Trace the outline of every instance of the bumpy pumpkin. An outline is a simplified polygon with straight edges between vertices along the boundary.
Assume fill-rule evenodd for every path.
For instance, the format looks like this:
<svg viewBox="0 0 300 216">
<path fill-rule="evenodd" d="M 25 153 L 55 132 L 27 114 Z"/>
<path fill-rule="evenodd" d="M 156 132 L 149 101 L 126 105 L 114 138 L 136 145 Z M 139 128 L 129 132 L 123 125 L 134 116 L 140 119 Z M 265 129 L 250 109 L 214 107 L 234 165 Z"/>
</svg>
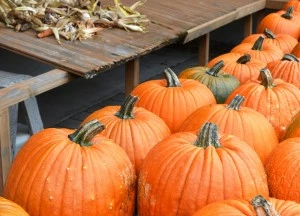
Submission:
<svg viewBox="0 0 300 216">
<path fill-rule="evenodd" d="M 241 106 L 245 98 L 237 94 L 231 101 L 225 104 L 220 104 L 202 107 L 193 112 L 190 116 L 188 116 L 181 126 L 180 131 L 191 131 L 195 130 L 200 127 L 203 123 L 207 122 L 212 122 L 218 125 L 220 132 L 225 133 L 231 134 L 241 138 L 250 146 L 254 149 L 264 163 L 271 152 L 278 143 L 278 140 L 274 129 L 272 126 L 264 116 L 258 112 L 252 109 L 247 107 Z"/>
<path fill-rule="evenodd" d="M 136 86 L 130 94 L 134 95 L 140 98 L 135 105 L 139 107 L 143 107 L 157 115 L 163 119 L 166 123 L 170 129 L 172 133 L 177 132 L 183 120 L 195 110 L 200 107 L 210 104 L 216 104 L 216 100 L 213 94 L 209 88 L 203 84 L 198 81 L 191 79 L 178 79 L 177 75 L 169 68 L 163 72 L 167 79 L 151 80 L 147 81 Z"/>
<path fill-rule="evenodd" d="M 251 58 L 251 54 L 231 53 L 226 53 L 216 57 L 208 62 L 207 67 L 210 67 L 219 61 L 222 60 L 224 61 L 224 66 L 222 70 L 236 77 L 240 82 L 240 84 L 247 82 L 250 80 L 257 80 L 259 76 L 259 73 L 260 69 L 266 67 L 267 63 L 263 61 L 257 59 Z"/>
<path fill-rule="evenodd" d="M 126 152 L 135 167 L 137 175 L 138 174 L 143 161 L 145 157 L 151 148 L 160 141 L 171 134 L 170 130 L 164 121 L 159 117 L 153 113 L 141 107 L 135 107 L 138 97 L 129 94 L 122 106 L 106 106 L 94 112 L 84 119 L 83 124 L 94 119 L 97 119 L 105 125 L 106 129 L 101 132 L 101 134 L 110 138 L 122 147 Z"/>
<path fill-rule="evenodd" d="M 69 216 L 78 215 L 82 216 L 115 215 L 133 215 L 135 200 L 135 183 L 136 178 L 133 166 L 124 150 L 118 145 L 110 139 L 98 134 L 105 126 L 98 121 L 94 120 L 87 123 L 76 131 L 63 128 L 47 128 L 33 135 L 24 145 L 20 150 L 13 163 L 7 178 L 4 190 L 4 197 L 9 199 L 15 202 L 21 206 L 32 216 L 58 216 L 62 215 Z"/>
<path fill-rule="evenodd" d="M 211 90 L 214 95 L 216 99 L 217 103 L 224 103 L 224 102 L 228 96 L 235 88 L 239 86 L 240 83 L 238 79 L 232 75 L 229 74 L 222 70 L 223 66 L 225 65 L 223 60 L 221 60 L 215 64 L 211 67 L 199 66 L 201 67 L 194 67 L 186 69 L 181 72 L 180 73 L 178 77 L 180 78 L 187 79 L 191 79 L 196 80 L 205 85 Z"/>
<path fill-rule="evenodd" d="M 240 199 L 236 199 L 220 201 L 213 203 L 207 205 L 196 212 L 193 216 L 234 216 L 232 215 L 239 216 L 276 216 L 280 215 L 285 216 L 298 216 L 300 211 L 300 204 L 292 201 L 276 199 L 274 198 L 267 198 L 267 199 L 260 195 L 254 197 L 250 204 L 247 200 Z"/>
<path fill-rule="evenodd" d="M 261 81 L 252 81 L 241 85 L 236 89 L 232 92 L 226 100 L 226 104 L 227 103 L 234 98 L 236 94 L 244 95 L 245 99 L 243 106 L 245 106 L 253 109 L 264 115 L 273 126 L 280 142 L 283 138 L 284 132 L 287 126 L 297 112 L 300 111 L 300 90 L 295 86 L 280 79 L 273 79 L 271 73 L 266 67 L 261 70 Z"/>
<path fill-rule="evenodd" d="M 265 38 L 261 36 L 253 43 L 241 43 L 235 46 L 230 52 L 234 53 L 249 54 L 250 54 L 252 58 L 258 59 L 267 63 L 271 61 L 278 60 L 282 58 L 284 54 L 283 53 L 281 49 L 277 46 L 272 44 L 265 44 L 263 43 L 264 39 Z"/>
<path fill-rule="evenodd" d="M 242 198 L 250 201 L 257 194 L 262 194 L 268 197 L 268 190 L 264 168 L 257 154 L 243 141 L 235 136 L 227 134 L 219 134 L 216 125 L 212 123 L 205 123 L 200 131 L 175 133 L 153 147 L 153 148 L 146 157 L 141 171 L 138 183 L 138 211 L 139 215 L 180 215 L 191 215 L 198 209 L 210 203 L 221 200 L 235 198 Z"/>
<path fill-rule="evenodd" d="M 0 215 L 3 216 L 29 216 L 29 215 L 22 207 L 15 203 L 9 200 L 4 198 L 5 197 L 0 197 Z"/>
<path fill-rule="evenodd" d="M 286 128 L 284 135 L 284 138 L 282 139 L 286 139 L 296 137 L 300 137 L 300 110 L 293 118 L 290 122 Z"/>
<path fill-rule="evenodd" d="M 280 199 L 289 200 L 294 201 L 300 203 L 300 191 L 299 187 L 300 175 L 300 163 L 299 159 L 300 143 L 300 137 L 296 137 L 294 138 L 290 138 L 283 141 L 276 147 L 270 156 L 265 166 L 266 171 L 268 178 L 268 183 L 271 196 Z"/>
</svg>

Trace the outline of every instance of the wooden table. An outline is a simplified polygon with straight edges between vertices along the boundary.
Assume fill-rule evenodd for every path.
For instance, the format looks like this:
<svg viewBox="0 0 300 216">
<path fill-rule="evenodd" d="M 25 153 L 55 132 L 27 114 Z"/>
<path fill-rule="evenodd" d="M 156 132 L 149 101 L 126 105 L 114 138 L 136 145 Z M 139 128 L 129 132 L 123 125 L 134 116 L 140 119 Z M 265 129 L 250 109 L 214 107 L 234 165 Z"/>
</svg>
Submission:
<svg viewBox="0 0 300 216">
<path fill-rule="evenodd" d="M 25 81 L 0 90 L 0 176 L 0 194 L 12 161 L 10 152 L 8 107 L 26 99 L 62 85 L 77 77 L 91 78 L 118 65 L 125 64 L 125 90 L 128 94 L 139 82 L 139 57 L 174 43 L 186 43 L 197 38 L 200 40 L 199 51 L 199 64 L 203 65 L 207 63 L 209 51 L 209 33 L 214 30 L 235 20 L 245 18 L 245 36 L 252 34 L 252 14 L 265 8 L 266 0 L 188 0 L 184 1 L 178 0 L 148 0 L 144 5 L 138 8 L 139 12 L 147 15 L 151 22 L 146 33 L 127 32 L 121 29 L 104 29 L 97 37 L 83 41 L 70 42 L 63 40 L 60 46 L 53 37 L 37 39 L 34 32 L 30 31 L 23 33 L 18 33 L 6 28 L 0 28 L 0 47 L 25 56 L 51 65 L 58 68 L 39 75 Z M 123 5 L 130 5 L 136 2 L 131 0 L 122 0 Z M 101 1 L 103 5 L 106 1 Z"/>
</svg>

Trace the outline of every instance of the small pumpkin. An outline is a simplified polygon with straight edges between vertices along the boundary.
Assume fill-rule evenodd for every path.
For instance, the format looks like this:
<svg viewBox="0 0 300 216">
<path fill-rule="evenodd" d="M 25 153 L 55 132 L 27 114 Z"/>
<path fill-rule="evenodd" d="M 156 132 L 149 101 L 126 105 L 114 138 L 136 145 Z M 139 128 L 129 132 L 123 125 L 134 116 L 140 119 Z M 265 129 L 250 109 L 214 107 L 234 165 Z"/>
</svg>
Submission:
<svg viewBox="0 0 300 216">
<path fill-rule="evenodd" d="M 240 83 L 238 79 L 222 70 L 223 66 L 225 65 L 223 60 L 221 60 L 215 64 L 211 67 L 204 67 L 206 66 L 198 67 L 194 67 L 183 70 L 179 75 L 178 78 L 189 79 L 191 79 L 196 80 L 205 85 L 211 90 L 214 95 L 216 99 L 217 103 L 224 103 L 224 102 L 228 96 L 235 88 L 239 86 Z"/>
<path fill-rule="evenodd" d="M 125 151 L 118 145 L 110 139 L 98 134 L 105 126 L 97 120 L 93 120 L 76 130 L 61 128 L 47 128 L 33 135 L 22 147 L 16 157 L 8 174 L 4 190 L 4 197 L 15 202 L 25 209 L 32 216 L 40 215 L 43 216 L 57 216 L 64 215 L 68 216 L 79 215 L 85 216 L 112 215 L 133 215 L 135 203 L 136 176 L 133 166 Z"/>
<path fill-rule="evenodd" d="M 276 216 L 280 215 L 293 216 L 298 216 L 300 211 L 300 204 L 292 201 L 272 198 L 266 198 L 260 195 L 256 195 L 250 203 L 245 200 L 241 199 L 235 199 L 220 201 L 213 203 L 207 205 L 196 212 L 193 216 L 234 216 L 232 215 L 241 216 Z"/>
<path fill-rule="evenodd" d="M 0 197 L 0 215 L 5 216 L 29 216 L 29 215 L 22 207 L 17 204 L 16 203 L 4 198 L 5 197 Z"/>
<path fill-rule="evenodd" d="M 263 165 L 258 156 L 247 144 L 238 137 L 228 134 L 219 133 L 216 123 L 206 122 L 201 128 L 200 132 L 196 131 L 192 132 L 180 132 L 173 134 L 156 145 L 152 149 L 146 157 L 141 171 L 138 183 L 138 215 L 191 215 L 199 209 L 210 203 L 226 199 L 230 199 L 241 198 L 250 201 L 257 193 L 268 197 L 268 188 L 266 182 L 266 176 Z"/>
<path fill-rule="evenodd" d="M 282 139 L 286 139 L 296 137 L 300 137 L 300 110 L 293 118 L 290 122 L 286 128 L 285 132 L 284 133 L 284 138 Z"/>
<path fill-rule="evenodd" d="M 165 79 L 151 80 L 147 81 L 136 86 L 130 94 L 140 97 L 136 104 L 137 107 L 142 107 L 152 112 L 162 118 L 166 123 L 170 129 L 172 133 L 177 132 L 184 119 L 199 107 L 211 104 L 216 104 L 216 100 L 211 90 L 206 86 L 198 81 L 190 79 L 179 79 L 175 73 L 169 68 L 164 71 Z"/>
</svg>

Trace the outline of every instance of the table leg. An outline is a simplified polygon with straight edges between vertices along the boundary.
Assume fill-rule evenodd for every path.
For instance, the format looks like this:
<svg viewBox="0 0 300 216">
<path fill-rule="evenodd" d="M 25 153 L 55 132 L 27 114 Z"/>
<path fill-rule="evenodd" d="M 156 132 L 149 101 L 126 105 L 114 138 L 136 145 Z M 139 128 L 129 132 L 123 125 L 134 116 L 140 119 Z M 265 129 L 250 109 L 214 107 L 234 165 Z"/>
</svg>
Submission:
<svg viewBox="0 0 300 216">
<path fill-rule="evenodd" d="M 208 63 L 209 59 L 209 43 L 210 37 L 208 32 L 207 34 L 200 36 L 199 39 L 200 40 L 199 43 L 199 64 L 200 66 L 204 66 Z"/>
<path fill-rule="evenodd" d="M 251 14 L 245 17 L 244 18 L 244 38 L 252 34 L 253 30 L 252 31 L 253 27 L 253 15 Z"/>
<path fill-rule="evenodd" d="M 138 58 L 130 61 L 125 64 L 125 94 L 126 96 L 130 94 L 130 93 L 134 88 L 136 86 L 139 84 L 139 60 Z"/>
</svg>

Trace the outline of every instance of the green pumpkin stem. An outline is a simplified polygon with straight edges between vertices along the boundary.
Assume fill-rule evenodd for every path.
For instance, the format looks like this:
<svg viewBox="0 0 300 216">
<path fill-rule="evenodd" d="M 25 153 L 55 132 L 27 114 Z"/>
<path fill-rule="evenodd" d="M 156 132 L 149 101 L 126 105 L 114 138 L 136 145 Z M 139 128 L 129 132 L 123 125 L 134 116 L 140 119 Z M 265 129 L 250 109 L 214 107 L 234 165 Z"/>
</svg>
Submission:
<svg viewBox="0 0 300 216">
<path fill-rule="evenodd" d="M 265 68 L 262 68 L 260 71 L 261 80 L 262 80 L 261 84 L 266 88 L 264 89 L 271 88 L 275 87 L 275 85 L 273 81 L 273 78 L 269 69 Z"/>
<path fill-rule="evenodd" d="M 259 37 L 255 42 L 252 48 L 252 50 L 262 50 L 263 40 L 264 42 L 264 37 L 263 36 L 259 36 Z"/>
<path fill-rule="evenodd" d="M 241 106 L 241 105 L 244 101 L 245 97 L 244 99 L 244 96 L 240 95 L 237 94 L 229 103 L 226 108 L 229 109 L 235 110 L 239 110 Z"/>
<path fill-rule="evenodd" d="M 69 139 L 73 142 L 78 144 L 83 147 L 84 146 L 90 146 L 92 145 L 91 141 L 93 137 L 105 129 L 105 126 L 99 121 L 95 119 L 88 122 L 82 126 L 73 133 L 68 135 Z"/>
<path fill-rule="evenodd" d="M 168 68 L 165 71 L 164 69 L 164 74 L 166 78 L 167 82 L 167 87 L 180 87 L 181 85 L 180 81 L 179 81 L 178 77 L 172 69 Z"/>
<path fill-rule="evenodd" d="M 246 54 L 242 56 L 235 62 L 241 64 L 245 64 L 251 60 L 251 58 L 250 54 Z"/>
<path fill-rule="evenodd" d="M 274 39 L 277 37 L 275 35 L 270 29 L 266 28 L 264 30 L 264 34 L 267 38 Z"/>
<path fill-rule="evenodd" d="M 123 104 L 120 108 L 120 110 L 114 115 L 121 119 L 132 119 L 134 118 L 133 109 L 138 99 L 138 97 L 137 96 L 129 95 L 128 96 L 125 100 Z"/>
<path fill-rule="evenodd" d="M 206 73 L 212 76 L 213 76 L 217 77 L 219 72 L 220 72 L 220 71 L 225 65 L 223 60 L 221 60 L 215 64 L 210 68 L 206 71 Z"/>
<path fill-rule="evenodd" d="M 279 214 L 275 209 L 273 205 L 272 207 L 272 204 L 266 200 L 263 196 L 259 195 L 254 198 L 253 198 L 251 202 L 253 207 L 254 207 L 255 211 L 257 216 L 279 216 Z"/>
<path fill-rule="evenodd" d="M 295 55 L 291 54 L 285 54 L 281 60 L 285 60 L 289 61 L 300 62 L 299 60 Z"/>
<path fill-rule="evenodd" d="M 290 19 L 289 20 L 293 18 L 292 14 L 294 10 L 293 6 L 289 6 L 291 7 L 288 7 L 285 13 L 280 16 L 284 18 L 286 19 Z"/>
<path fill-rule="evenodd" d="M 204 149 L 208 147 L 208 146 L 212 146 L 216 148 L 222 147 L 219 141 L 218 130 L 217 125 L 213 123 L 209 122 L 208 122 L 204 124 L 200 131 L 194 144 L 195 146 L 204 148 Z"/>
</svg>

